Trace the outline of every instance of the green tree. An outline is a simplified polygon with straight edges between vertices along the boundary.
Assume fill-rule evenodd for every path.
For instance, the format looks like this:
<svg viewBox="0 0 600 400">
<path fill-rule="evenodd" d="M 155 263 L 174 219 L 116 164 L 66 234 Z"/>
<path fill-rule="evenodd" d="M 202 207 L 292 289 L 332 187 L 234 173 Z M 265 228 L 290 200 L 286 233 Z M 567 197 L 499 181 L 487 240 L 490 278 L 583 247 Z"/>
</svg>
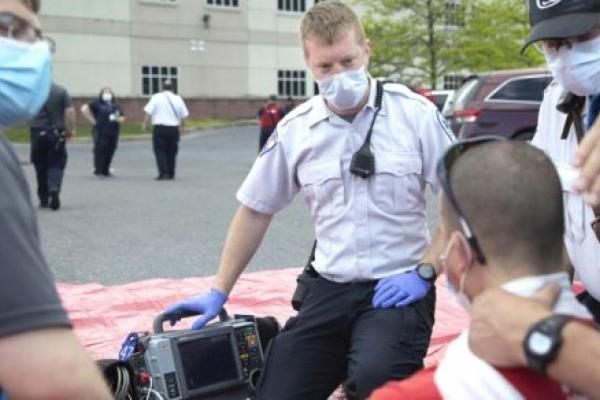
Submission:
<svg viewBox="0 0 600 400">
<path fill-rule="evenodd" d="M 437 79 L 447 71 L 444 51 L 451 45 L 455 33 L 453 29 L 444 28 L 447 15 L 448 0 L 354 0 L 355 3 L 364 6 L 366 10 L 363 21 L 367 36 L 372 40 L 373 50 L 370 66 L 371 71 L 374 75 L 391 76 L 402 76 L 404 69 L 411 67 L 416 68 L 426 76 L 432 86 L 436 85 Z"/>
<path fill-rule="evenodd" d="M 544 63 L 544 56 L 531 47 L 523 54 L 520 53 L 523 44 L 529 33 L 530 28 L 526 8 L 526 2 L 522 0 L 504 0 L 500 1 L 484 0 L 476 1 L 466 17 L 466 23 L 463 29 L 457 31 L 454 44 L 447 54 L 455 69 L 467 69 L 473 71 L 481 71 L 539 66 Z"/>
<path fill-rule="evenodd" d="M 528 50 L 524 55 L 520 55 L 520 50 L 529 30 L 524 0 L 353 0 L 357 4 L 361 5 L 366 9 L 363 20 L 367 36 L 372 40 L 373 46 L 370 68 L 375 76 L 402 76 L 404 71 L 414 68 L 427 77 L 431 86 L 436 87 L 439 77 L 447 73 L 465 70 L 476 72 L 488 70 L 536 66 L 543 63 L 543 57 L 534 50 Z"/>
</svg>

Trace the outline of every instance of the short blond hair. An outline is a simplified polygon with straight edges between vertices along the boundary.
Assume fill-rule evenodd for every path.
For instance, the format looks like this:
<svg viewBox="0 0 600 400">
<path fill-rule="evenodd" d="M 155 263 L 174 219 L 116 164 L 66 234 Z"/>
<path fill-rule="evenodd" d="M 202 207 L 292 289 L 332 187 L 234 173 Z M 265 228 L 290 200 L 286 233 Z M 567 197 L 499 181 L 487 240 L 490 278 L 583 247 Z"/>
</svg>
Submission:
<svg viewBox="0 0 600 400">
<path fill-rule="evenodd" d="M 360 45 L 364 44 L 366 36 L 363 27 L 354 11 L 348 6 L 340 1 L 322 1 L 306 12 L 302 20 L 300 30 L 303 45 L 308 39 L 316 38 L 322 40 L 331 45 L 352 28 L 356 35 L 357 41 Z"/>
</svg>

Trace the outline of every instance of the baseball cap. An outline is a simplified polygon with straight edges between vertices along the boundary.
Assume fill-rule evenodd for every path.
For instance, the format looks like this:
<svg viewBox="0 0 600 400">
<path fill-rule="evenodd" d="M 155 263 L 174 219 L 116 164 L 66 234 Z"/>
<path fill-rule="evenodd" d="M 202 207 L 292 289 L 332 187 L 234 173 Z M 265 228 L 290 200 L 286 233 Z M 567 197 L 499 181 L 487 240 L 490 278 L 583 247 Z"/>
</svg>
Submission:
<svg viewBox="0 0 600 400">
<path fill-rule="evenodd" d="M 529 0 L 529 17 L 532 28 L 529 36 L 522 50 L 534 42 L 545 39 L 574 37 L 582 35 L 592 30 L 596 24 L 600 23 L 600 0 Z"/>
</svg>

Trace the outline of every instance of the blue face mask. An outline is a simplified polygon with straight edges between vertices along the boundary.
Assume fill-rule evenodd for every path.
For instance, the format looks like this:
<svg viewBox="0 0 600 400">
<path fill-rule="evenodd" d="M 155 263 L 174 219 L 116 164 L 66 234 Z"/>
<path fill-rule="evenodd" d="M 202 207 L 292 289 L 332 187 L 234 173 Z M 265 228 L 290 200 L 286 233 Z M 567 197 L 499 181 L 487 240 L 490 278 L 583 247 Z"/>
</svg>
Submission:
<svg viewBox="0 0 600 400">
<path fill-rule="evenodd" d="M 0 126 L 9 126 L 33 118 L 44 104 L 48 96 L 52 80 L 52 74 L 51 59 L 48 45 L 44 42 L 26 43 L 3 37 L 0 37 Z"/>
</svg>

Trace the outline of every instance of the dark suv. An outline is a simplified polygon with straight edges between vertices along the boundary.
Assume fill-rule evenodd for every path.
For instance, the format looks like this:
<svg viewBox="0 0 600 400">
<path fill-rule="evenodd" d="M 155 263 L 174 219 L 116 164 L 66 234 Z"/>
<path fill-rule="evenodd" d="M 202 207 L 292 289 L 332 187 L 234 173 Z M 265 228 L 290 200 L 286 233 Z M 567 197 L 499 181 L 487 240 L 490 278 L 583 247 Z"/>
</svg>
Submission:
<svg viewBox="0 0 600 400">
<path fill-rule="evenodd" d="M 452 129 L 458 137 L 463 138 L 482 135 L 494 135 L 507 137 L 512 139 L 529 140 L 533 137 L 536 129 L 538 112 L 543 96 L 543 91 L 553 78 L 548 71 L 541 69 L 530 69 L 526 70 L 511 70 L 497 71 L 469 77 L 458 90 L 454 97 L 452 112 L 450 116 Z"/>
</svg>

